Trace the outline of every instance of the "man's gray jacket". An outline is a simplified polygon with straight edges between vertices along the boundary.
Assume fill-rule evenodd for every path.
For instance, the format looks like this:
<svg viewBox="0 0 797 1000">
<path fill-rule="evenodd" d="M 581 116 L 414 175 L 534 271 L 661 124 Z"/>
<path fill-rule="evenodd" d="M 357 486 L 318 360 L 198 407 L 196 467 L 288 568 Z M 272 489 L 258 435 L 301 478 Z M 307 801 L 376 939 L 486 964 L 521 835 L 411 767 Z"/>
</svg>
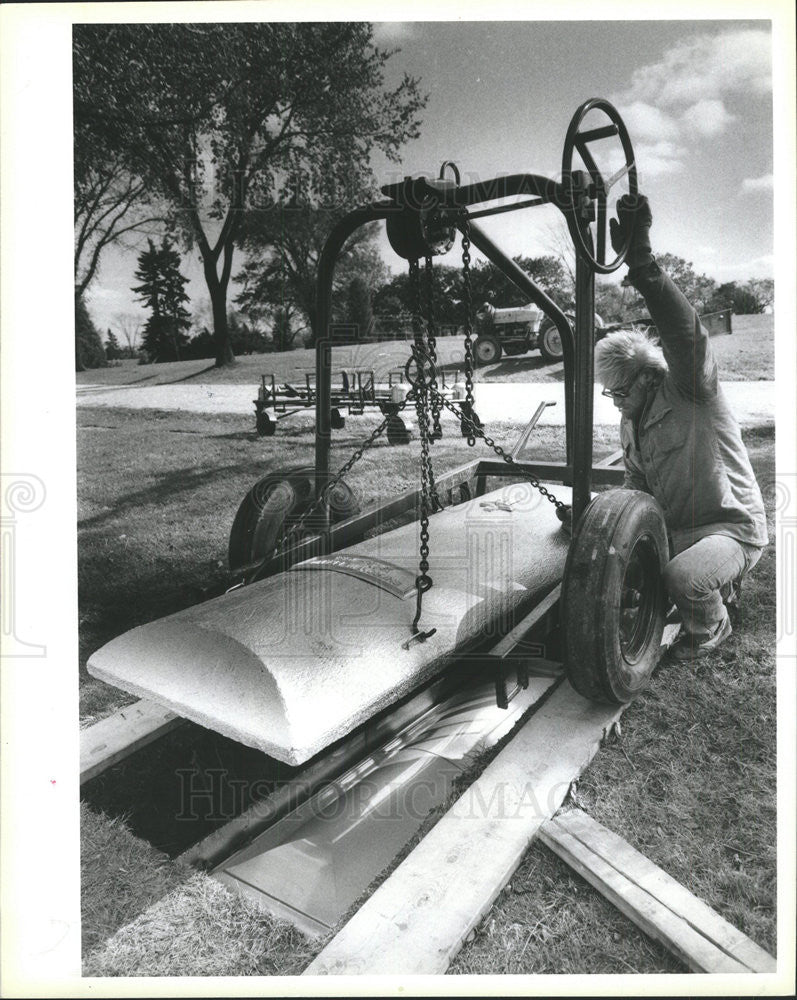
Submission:
<svg viewBox="0 0 797 1000">
<path fill-rule="evenodd" d="M 723 394 L 710 341 L 694 309 L 666 273 L 654 261 L 629 272 L 629 280 L 639 290 L 658 329 L 669 372 L 650 392 L 637 424 L 627 417 L 620 422 L 626 472 L 624 486 L 650 493 L 661 503 L 675 555 L 708 534 L 722 534 L 754 546 L 764 546 L 769 541 L 762 499 L 738 425 Z"/>
</svg>

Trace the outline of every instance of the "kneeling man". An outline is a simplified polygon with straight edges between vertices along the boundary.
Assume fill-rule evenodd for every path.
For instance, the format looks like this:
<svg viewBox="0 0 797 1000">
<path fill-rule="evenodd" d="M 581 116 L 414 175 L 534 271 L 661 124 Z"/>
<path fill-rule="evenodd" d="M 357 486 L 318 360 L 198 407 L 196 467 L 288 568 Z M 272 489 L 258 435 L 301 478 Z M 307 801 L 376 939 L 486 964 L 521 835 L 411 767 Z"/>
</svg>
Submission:
<svg viewBox="0 0 797 1000">
<path fill-rule="evenodd" d="M 649 232 L 653 219 L 646 198 L 625 196 L 618 204 L 618 219 L 611 222 L 612 243 L 618 251 L 630 233 L 629 280 L 643 297 L 661 338 L 661 348 L 639 331 L 621 331 L 608 335 L 596 345 L 596 376 L 621 413 L 621 437 L 625 466 L 625 487 L 651 493 L 662 506 L 670 538 L 671 560 L 665 569 L 665 584 L 684 621 L 681 635 L 669 652 L 678 660 L 689 660 L 714 650 L 732 631 L 724 601 L 759 558 L 768 538 L 762 498 L 736 421 L 723 394 L 709 338 L 692 306 L 652 256 Z"/>
</svg>

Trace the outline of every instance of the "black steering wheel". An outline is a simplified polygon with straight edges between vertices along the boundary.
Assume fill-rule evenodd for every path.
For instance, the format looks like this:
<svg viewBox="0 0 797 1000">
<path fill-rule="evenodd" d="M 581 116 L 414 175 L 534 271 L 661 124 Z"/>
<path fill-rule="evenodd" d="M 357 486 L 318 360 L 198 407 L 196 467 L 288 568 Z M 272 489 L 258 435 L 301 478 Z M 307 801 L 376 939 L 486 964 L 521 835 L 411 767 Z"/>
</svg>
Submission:
<svg viewBox="0 0 797 1000">
<path fill-rule="evenodd" d="M 607 263 L 606 254 L 609 231 L 607 220 L 609 190 L 627 174 L 630 197 L 636 197 L 638 190 L 633 150 L 627 130 L 618 112 L 610 102 L 600 98 L 593 98 L 580 106 L 572 118 L 565 140 L 562 163 L 562 184 L 566 194 L 566 203 L 563 209 L 570 233 L 578 251 L 595 272 L 606 274 L 613 272 L 623 263 L 629 247 L 628 240 L 614 259 Z M 588 146 L 592 142 L 613 136 L 619 137 L 624 156 L 624 166 L 605 180 Z M 605 126 L 579 131 L 587 114 L 596 109 L 602 111 L 609 120 Z M 573 169 L 574 151 L 579 155 L 588 172 Z"/>
</svg>

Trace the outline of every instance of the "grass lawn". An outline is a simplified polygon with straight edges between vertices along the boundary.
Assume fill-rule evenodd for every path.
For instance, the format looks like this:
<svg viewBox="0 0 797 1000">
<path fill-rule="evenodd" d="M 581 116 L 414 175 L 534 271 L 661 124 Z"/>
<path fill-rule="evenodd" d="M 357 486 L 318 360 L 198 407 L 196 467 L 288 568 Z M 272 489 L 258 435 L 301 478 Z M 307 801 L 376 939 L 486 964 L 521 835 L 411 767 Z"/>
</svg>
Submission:
<svg viewBox="0 0 797 1000">
<path fill-rule="evenodd" d="M 77 385 L 129 385 L 150 386 L 166 384 L 259 384 L 261 373 L 274 373 L 277 381 L 290 381 L 304 385 L 304 372 L 315 372 L 315 354 L 314 350 L 299 349 L 287 352 L 241 356 L 233 367 L 217 370 L 209 360 L 166 363 L 142 366 L 135 361 L 116 362 L 112 367 L 76 373 Z M 733 333 L 713 335 L 711 342 L 717 357 L 722 379 L 729 381 L 774 380 L 774 317 L 770 315 L 733 316 Z M 375 371 L 378 379 L 385 378 L 390 370 L 404 365 L 410 352 L 410 341 L 386 341 L 332 348 L 333 370 L 362 368 Z M 517 357 L 504 357 L 497 364 L 475 369 L 474 381 L 562 382 L 563 364 L 547 364 L 537 351 Z M 461 335 L 454 337 L 441 337 L 436 344 L 440 366 L 449 379 L 458 371 L 462 377 L 464 358 Z"/>
<path fill-rule="evenodd" d="M 771 952 L 775 942 L 775 656 L 775 553 L 771 546 L 749 578 L 731 638 L 718 653 L 697 665 L 661 665 L 649 691 L 625 712 L 622 739 L 603 748 L 578 786 L 575 800 L 593 816 L 623 836 Z M 120 632 L 198 601 L 204 588 L 225 583 L 227 537 L 238 502 L 259 476 L 281 465 L 312 462 L 312 433 L 289 424 L 278 438 L 258 439 L 248 417 L 216 417 L 108 409 L 78 411 L 79 574 L 81 724 L 88 725 L 133 699 L 87 676 L 84 664 L 91 652 Z M 289 974 L 301 971 L 319 947 L 206 878 L 183 868 L 131 834 L 124 822 L 84 806 L 82 847 L 85 972 L 90 975 Z M 595 892 L 543 848 L 534 845 L 482 927 L 452 965 L 452 973 L 680 971 L 679 963 L 639 933 Z M 354 468 L 348 480 L 364 506 L 416 484 L 417 444 L 395 449 L 381 443 Z M 746 432 L 746 441 L 773 517 L 774 432 L 764 427 Z M 486 454 L 452 433 L 433 447 L 438 469 L 450 468 Z M 377 421 L 363 416 L 354 432 L 335 435 L 332 466 L 338 467 Z M 538 429 L 539 458 L 562 457 L 561 428 Z M 596 456 L 615 450 L 617 431 L 605 429 L 596 443 Z M 518 429 L 498 426 L 490 431 L 502 445 L 511 447 Z"/>
</svg>

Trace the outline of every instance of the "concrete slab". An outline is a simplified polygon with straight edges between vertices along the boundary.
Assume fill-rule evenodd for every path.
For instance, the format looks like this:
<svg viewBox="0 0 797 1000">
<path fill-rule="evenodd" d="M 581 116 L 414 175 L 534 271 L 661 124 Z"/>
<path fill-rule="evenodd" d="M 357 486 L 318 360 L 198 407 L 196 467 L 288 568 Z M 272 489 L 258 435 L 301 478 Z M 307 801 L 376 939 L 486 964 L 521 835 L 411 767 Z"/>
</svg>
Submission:
<svg viewBox="0 0 797 1000">
<path fill-rule="evenodd" d="M 510 484 L 486 496 L 438 513 L 432 520 L 430 572 L 435 585 L 425 597 L 422 627 L 438 630 L 428 641 L 404 648 L 415 612 L 413 585 L 418 561 L 418 524 L 411 524 L 352 546 L 340 554 L 306 565 L 128 632 L 107 644 L 88 660 L 90 674 L 290 764 L 301 764 L 434 675 L 477 638 L 500 634 L 514 618 L 561 581 L 568 544 L 552 505 L 526 484 Z M 547 488 L 565 502 L 571 500 L 568 488 L 553 484 Z"/>
</svg>

